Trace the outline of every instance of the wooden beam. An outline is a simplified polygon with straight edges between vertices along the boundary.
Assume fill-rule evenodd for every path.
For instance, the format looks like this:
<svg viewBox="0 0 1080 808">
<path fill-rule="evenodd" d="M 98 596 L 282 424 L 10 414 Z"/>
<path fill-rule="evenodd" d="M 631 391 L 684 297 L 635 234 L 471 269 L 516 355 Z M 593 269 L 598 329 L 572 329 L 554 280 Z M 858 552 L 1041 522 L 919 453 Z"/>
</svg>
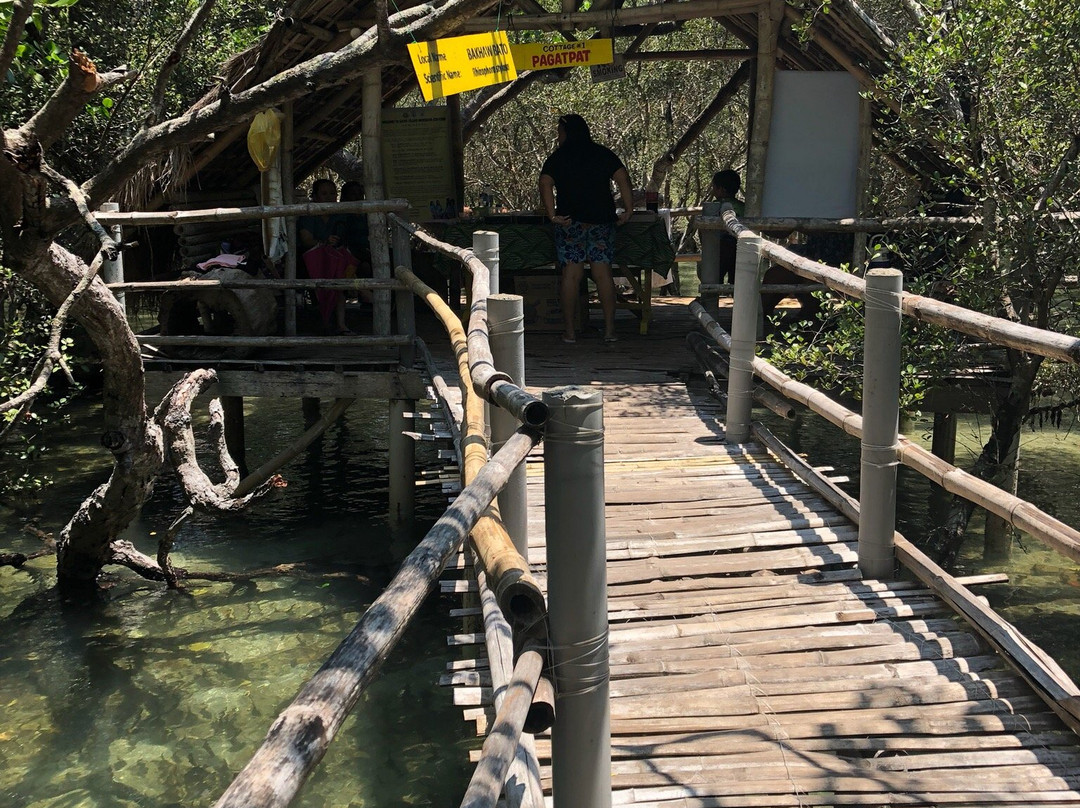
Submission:
<svg viewBox="0 0 1080 808">
<path fill-rule="evenodd" d="M 509 31 L 542 30 L 553 25 L 581 30 L 606 25 L 616 27 L 628 25 L 679 21 L 753 12 L 760 4 L 760 0 L 686 0 L 685 2 L 665 3 L 640 7 L 564 13 L 506 15 L 500 21 L 494 17 L 475 18 L 462 24 L 459 30 L 463 33 L 488 32 L 501 28 Z"/>
<path fill-rule="evenodd" d="M 182 225 L 207 222 L 238 221 L 292 216 L 328 214 L 354 212 L 358 213 L 401 212 L 408 210 L 408 201 L 402 199 L 381 201 L 375 200 L 327 203 L 306 203 L 287 205 L 268 205 L 248 207 L 235 207 L 180 211 L 113 213 L 94 213 L 97 220 L 104 225 L 144 226 L 153 225 Z"/>
<path fill-rule="evenodd" d="M 382 90 L 382 69 L 376 66 L 364 73 L 362 80 L 362 151 L 366 199 L 378 199 L 386 193 L 382 161 L 381 134 Z M 392 274 L 387 219 L 384 213 L 376 213 L 368 216 L 370 254 L 374 279 L 389 279 Z M 387 335 L 391 333 L 391 297 L 389 291 L 376 291 L 374 295 L 373 325 L 376 334 Z"/>
<path fill-rule="evenodd" d="M 398 398 L 421 400 L 426 396 L 426 383 L 419 373 L 411 371 L 392 372 L 277 371 L 270 372 L 226 370 L 218 369 L 217 392 L 223 396 L 286 398 L 360 398 L 388 400 Z M 185 375 L 188 371 L 169 371 L 160 374 L 171 384 Z M 154 370 L 152 364 L 147 371 Z"/>
<path fill-rule="evenodd" d="M 691 61 L 700 60 L 707 61 L 730 60 L 744 60 L 753 58 L 754 54 L 750 49 L 730 48 L 722 49 L 708 49 L 673 51 L 643 51 L 623 54 L 627 61 L 653 62 L 658 61 Z"/>
</svg>

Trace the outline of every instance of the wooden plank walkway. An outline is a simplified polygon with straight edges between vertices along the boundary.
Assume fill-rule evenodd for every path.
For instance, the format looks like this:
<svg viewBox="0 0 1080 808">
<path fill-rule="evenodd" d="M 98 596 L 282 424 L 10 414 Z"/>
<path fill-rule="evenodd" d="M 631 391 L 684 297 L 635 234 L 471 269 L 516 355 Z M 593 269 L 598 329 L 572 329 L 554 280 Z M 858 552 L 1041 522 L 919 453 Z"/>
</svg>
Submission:
<svg viewBox="0 0 1080 808">
<path fill-rule="evenodd" d="M 643 808 L 707 808 L 711 806 L 994 806 L 1080 805 L 1080 748 L 1077 737 L 938 599 L 916 581 L 862 582 L 855 571 L 857 530 L 760 447 L 727 447 L 716 405 L 688 375 L 694 361 L 682 341 L 692 322 L 678 303 L 657 302 L 650 336 L 626 336 L 614 347 L 587 340 L 565 347 L 556 336 L 528 336 L 526 380 L 533 389 L 569 384 L 600 385 L 605 399 L 605 476 L 610 628 L 613 804 Z M 446 682 L 455 685 L 455 700 L 482 732 L 490 718 L 490 684 L 480 646 L 476 663 L 454 662 Z M 545 570 L 542 455 L 529 462 L 530 558 L 542 579 Z M 544 735 L 536 741 L 546 793 L 550 793 L 550 743 Z M 482 636 L 462 635 L 452 643 L 482 642 Z M 447 582 L 444 591 L 463 591 L 465 582 Z"/>
</svg>

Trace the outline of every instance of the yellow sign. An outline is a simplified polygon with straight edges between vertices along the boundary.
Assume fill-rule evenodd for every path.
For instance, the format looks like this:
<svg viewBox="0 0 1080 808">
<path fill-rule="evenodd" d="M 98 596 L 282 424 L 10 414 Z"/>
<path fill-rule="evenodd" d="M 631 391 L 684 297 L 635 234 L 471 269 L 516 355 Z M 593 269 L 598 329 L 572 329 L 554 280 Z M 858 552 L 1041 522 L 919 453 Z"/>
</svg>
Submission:
<svg viewBox="0 0 1080 808">
<path fill-rule="evenodd" d="M 433 42 L 411 43 L 407 46 L 424 99 L 428 101 L 481 87 L 510 81 L 517 78 L 517 72 L 510 55 L 510 47 L 505 30 L 437 40 Z"/>
<path fill-rule="evenodd" d="M 610 64 L 613 60 L 613 48 L 611 39 L 591 39 L 593 40 L 552 43 L 531 43 L 511 46 L 514 64 L 517 70 L 536 70 L 569 67 L 590 67 L 594 65 Z"/>
</svg>

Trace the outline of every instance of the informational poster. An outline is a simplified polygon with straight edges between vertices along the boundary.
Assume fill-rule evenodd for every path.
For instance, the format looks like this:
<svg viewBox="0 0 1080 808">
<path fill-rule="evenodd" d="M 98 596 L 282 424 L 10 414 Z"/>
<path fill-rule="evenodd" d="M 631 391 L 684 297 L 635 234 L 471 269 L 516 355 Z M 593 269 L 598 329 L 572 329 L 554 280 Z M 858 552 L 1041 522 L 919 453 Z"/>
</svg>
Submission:
<svg viewBox="0 0 1080 808">
<path fill-rule="evenodd" d="M 770 217 L 806 217 L 841 218 L 856 216 L 856 178 L 859 155 L 859 88 L 855 78 L 845 71 L 777 71 L 762 203 L 762 215 Z"/>
<path fill-rule="evenodd" d="M 429 101 L 469 90 L 514 80 L 517 76 L 505 30 L 460 36 L 421 43 L 409 43 L 407 46 L 424 100 Z"/>
<path fill-rule="evenodd" d="M 382 145 L 384 176 L 387 193 L 390 198 L 406 198 L 410 203 L 409 217 L 414 221 L 456 218 L 460 215 L 460 201 L 454 186 L 449 116 L 445 105 L 432 107 L 384 109 L 382 113 Z"/>
<path fill-rule="evenodd" d="M 576 67 L 589 67 L 611 63 L 613 59 L 612 39 L 592 39 L 579 41 L 548 43 L 532 43 L 510 45 L 515 67 L 518 71 Z"/>
</svg>

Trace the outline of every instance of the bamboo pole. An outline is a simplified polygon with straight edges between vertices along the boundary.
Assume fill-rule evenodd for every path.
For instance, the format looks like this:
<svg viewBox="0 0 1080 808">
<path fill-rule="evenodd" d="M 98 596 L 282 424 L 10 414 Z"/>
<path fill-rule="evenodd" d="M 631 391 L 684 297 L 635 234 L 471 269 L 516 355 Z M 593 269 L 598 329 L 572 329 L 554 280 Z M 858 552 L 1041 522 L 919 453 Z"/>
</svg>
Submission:
<svg viewBox="0 0 1080 808">
<path fill-rule="evenodd" d="M 497 364 L 509 374 L 516 385 L 523 388 L 525 384 L 524 326 L 523 301 L 520 296 L 507 294 L 490 296 L 492 354 Z M 509 535 L 522 558 L 528 563 L 528 526 L 526 470 L 523 466 L 513 474 L 509 483 L 499 495 L 499 511 Z M 490 413 L 490 425 L 492 449 L 497 451 L 505 440 L 517 428 L 517 422 L 511 414 L 501 408 L 491 408 Z"/>
<path fill-rule="evenodd" d="M 362 79 L 362 143 L 365 191 L 366 198 L 379 198 L 385 195 L 385 183 L 383 171 L 381 134 L 383 89 L 381 67 L 372 67 L 364 73 Z M 392 278 L 392 270 L 389 253 L 388 224 L 384 208 L 368 215 L 368 223 L 370 252 L 373 274 L 376 279 Z M 373 296 L 374 333 L 382 335 L 391 333 L 391 308 L 389 291 L 376 291 Z"/>
<path fill-rule="evenodd" d="M 283 201 L 285 205 L 295 204 L 295 168 L 294 159 L 295 137 L 294 101 L 285 102 L 281 133 L 281 165 L 283 189 Z M 295 280 L 297 276 L 297 256 L 298 252 L 297 221 L 294 216 L 286 216 L 285 222 L 287 249 L 284 264 L 284 276 L 286 280 Z M 297 306 L 297 295 L 291 291 L 285 293 L 285 335 L 294 336 L 297 332 L 296 310 Z"/>
<path fill-rule="evenodd" d="M 762 213 L 763 192 L 772 116 L 772 109 L 775 85 L 776 59 L 779 34 L 785 4 L 784 0 L 768 0 L 757 6 L 758 26 L 758 42 L 755 99 L 752 132 L 748 151 L 746 193 L 746 212 L 753 217 Z"/>
<path fill-rule="evenodd" d="M 923 217 L 869 218 L 841 218 L 837 219 L 808 217 L 753 217 L 745 216 L 736 220 L 740 225 L 759 232 L 847 232 L 884 233 L 898 231 L 924 231 L 952 230 L 958 232 L 977 231 L 982 229 L 981 219 L 972 217 Z M 719 229 L 727 231 L 728 227 L 722 218 L 700 215 L 698 225 L 701 230 Z M 695 215 L 694 209 L 687 209 L 687 213 L 682 215 Z"/>
<path fill-rule="evenodd" d="M 725 422 L 725 441 L 732 444 L 744 443 L 749 439 L 752 406 L 751 401 L 754 356 L 760 306 L 759 286 L 762 239 L 758 236 L 753 236 L 743 233 L 738 238 L 735 278 L 735 298 L 733 307 L 730 361 L 731 369 L 728 380 L 728 404 Z"/>
<path fill-rule="evenodd" d="M 278 290 L 301 289 L 336 289 L 352 291 L 364 289 L 379 289 L 402 290 L 407 287 L 394 279 L 380 280 L 366 278 L 344 279 L 271 279 L 251 278 L 242 280 L 238 279 L 186 279 L 175 281 L 141 282 L 126 282 L 107 285 L 110 290 L 139 291 L 197 290 L 208 289 L 255 289 Z"/>
<path fill-rule="evenodd" d="M 361 213 L 398 212 L 408 210 L 408 201 L 401 199 L 360 201 L 325 203 L 303 203 L 287 205 L 263 205 L 247 207 L 230 207 L 184 211 L 109 213 L 99 213 L 94 215 L 102 225 L 148 226 L 153 225 L 184 225 L 198 223 L 274 218 L 285 216 L 320 215 L 336 213 Z"/>
<path fill-rule="evenodd" d="M 864 577 L 887 580 L 894 576 L 894 556 L 892 538 L 895 532 L 896 486 L 901 348 L 900 342 L 901 318 L 899 302 L 903 281 L 902 272 L 894 269 L 873 269 L 866 274 L 867 298 L 864 337 L 863 400 L 863 434 L 861 444 L 860 507 L 868 516 L 859 523 L 859 567 Z"/>
<path fill-rule="evenodd" d="M 812 283 L 804 284 L 761 284 L 758 291 L 762 294 L 778 294 L 790 296 L 822 291 L 828 289 L 824 284 Z M 732 297 L 735 288 L 733 284 L 699 284 L 699 293 L 703 296 L 707 294 L 713 294 L 725 297 Z"/>
<path fill-rule="evenodd" d="M 898 560 L 961 616 L 1019 673 L 1074 732 L 1080 733 L 1080 691 L 1067 674 L 1048 656 L 898 532 L 894 539 Z M 855 523 L 859 523 L 861 515 L 859 504 L 780 442 L 762 424 L 754 424 L 754 436 L 772 451 L 807 484 Z"/>
<path fill-rule="evenodd" d="M 534 629 L 543 625 L 547 609 L 542 590 L 531 573 L 528 564 L 515 549 L 496 513 L 490 512 L 471 532 L 478 559 L 486 572 L 507 618 L 515 627 Z M 464 478 L 466 485 L 483 468 L 487 458 L 483 402 L 469 384 L 464 386 L 464 432 L 461 442 L 462 446 Z M 396 269 L 397 278 L 406 283 L 430 307 L 446 328 L 462 379 L 469 379 L 470 367 L 467 339 L 461 324 L 456 315 L 437 293 L 404 268 Z"/>
<path fill-rule="evenodd" d="M 483 398 L 509 411 L 522 423 L 542 429 L 547 417 L 547 409 L 541 400 L 514 384 L 508 374 L 496 370 L 489 348 L 486 302 L 489 293 L 486 267 L 472 252 L 438 240 L 421 228 L 393 215 L 392 220 L 409 230 L 414 238 L 438 251 L 460 261 L 473 276 L 471 313 L 468 339 L 469 373 L 461 377 L 471 379 L 472 385 Z M 424 289 L 430 291 L 428 286 L 421 284 Z M 427 292 L 416 292 L 423 297 Z"/>
<path fill-rule="evenodd" d="M 566 387 L 545 391 L 544 398 L 552 412 L 545 443 L 544 481 L 552 660 L 556 677 L 558 719 L 552 729 L 552 796 L 554 808 L 611 808 L 611 745 L 609 683 L 606 545 L 605 541 L 603 407 L 601 392 L 585 387 Z"/>
<path fill-rule="evenodd" d="M 461 808 L 493 808 L 502 792 L 510 766 L 517 756 L 523 728 L 532 703 L 533 695 L 543 667 L 543 655 L 535 649 L 527 649 L 519 657 L 506 687 L 501 706 L 497 708 L 496 718 L 483 745 L 480 761 L 477 765 L 461 804 Z"/>
<path fill-rule="evenodd" d="M 1045 330 L 972 311 L 965 308 L 904 291 L 901 300 L 902 311 L 907 316 L 987 340 L 1008 347 L 1080 365 L 1080 338 Z M 763 241 L 762 251 L 770 261 L 787 268 L 801 276 L 824 284 L 834 291 L 859 300 L 865 300 L 865 282 L 860 278 L 828 265 L 809 260 L 771 242 Z M 733 212 L 727 211 L 722 218 L 731 233 L 751 232 L 741 224 Z"/>
<path fill-rule="evenodd" d="M 899 439 L 898 457 L 901 463 L 918 472 L 951 493 L 958 495 L 995 514 L 1057 551 L 1080 563 L 1080 532 L 1047 514 L 1031 504 L 944 461 L 902 435 Z M 828 398 L 825 394 L 787 376 L 764 360 L 755 357 L 751 366 L 756 375 L 784 396 L 802 404 L 854 437 L 862 439 L 862 417 Z M 730 346 L 730 339 L 708 315 L 700 304 L 695 302 L 690 305 L 690 309 L 712 337 L 723 346 L 720 334 Z"/>
<path fill-rule="evenodd" d="M 261 747 L 218 800 L 214 808 L 284 808 L 298 792 L 327 749 L 349 713 L 408 626 L 448 561 L 458 550 L 466 535 L 490 506 L 512 470 L 522 463 L 540 438 L 536 434 L 520 429 L 468 484 L 403 563 L 398 573 L 345 639 L 272 724 Z"/>
<path fill-rule="evenodd" d="M 149 345 L 237 348 L 329 347 L 403 347 L 411 341 L 408 336 L 377 336 L 367 335 L 312 337 L 234 336 L 184 336 L 136 335 L 139 344 Z"/>
<path fill-rule="evenodd" d="M 395 305 L 398 333 L 416 337 L 415 309 L 414 304 L 415 297 L 411 290 L 401 285 L 395 278 L 394 283 L 402 287 L 395 294 Z M 412 271 L 411 241 L 408 232 L 394 224 L 392 230 L 392 246 L 395 265 Z M 400 352 L 400 362 L 403 367 L 412 367 L 415 360 L 415 348 L 411 345 Z"/>
</svg>

